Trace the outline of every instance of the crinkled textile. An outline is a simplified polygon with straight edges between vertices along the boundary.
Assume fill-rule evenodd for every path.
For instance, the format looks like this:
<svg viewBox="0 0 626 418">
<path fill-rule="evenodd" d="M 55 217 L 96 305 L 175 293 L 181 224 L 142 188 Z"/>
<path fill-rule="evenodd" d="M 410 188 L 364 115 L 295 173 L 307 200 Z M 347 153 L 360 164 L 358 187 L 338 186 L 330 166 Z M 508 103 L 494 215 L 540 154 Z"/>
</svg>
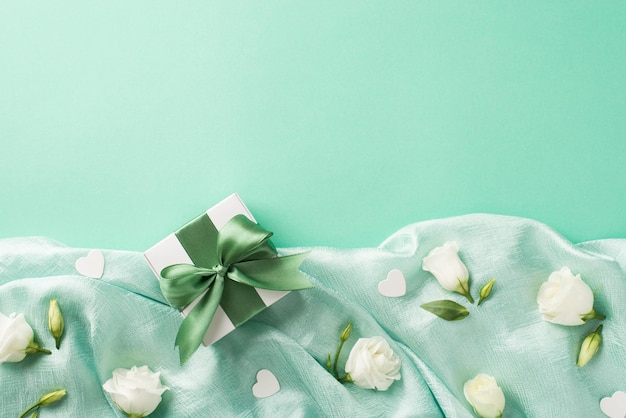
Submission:
<svg viewBox="0 0 626 418">
<path fill-rule="evenodd" d="M 72 248 L 47 238 L 17 238 L 0 240 L 0 312 L 22 312 L 35 331 L 37 341 L 54 352 L 50 355 L 29 355 L 23 362 L 0 364 L 0 416 L 15 417 L 45 392 L 64 386 L 69 394 L 59 403 L 42 409 L 39 417 L 124 417 L 101 387 L 115 368 L 147 365 L 154 371 L 161 371 L 162 382 L 171 389 L 151 417 L 266 416 L 314 417 L 327 416 L 365 417 L 369 416 L 472 417 L 472 409 L 463 396 L 463 383 L 482 372 L 494 376 L 506 396 L 505 417 L 604 417 L 599 407 L 600 399 L 626 387 L 626 238 L 572 244 L 545 225 L 526 219 L 489 215 L 474 215 L 411 224 L 392 235 L 379 248 L 351 249 L 315 248 L 300 268 L 310 276 L 315 288 L 290 294 L 212 346 L 200 348 L 182 368 L 173 342 L 183 317 L 165 302 L 157 281 L 140 252 L 104 251 L 105 269 L 101 280 L 79 276 L 73 263 L 88 250 Z M 582 339 L 599 325 L 597 320 L 573 328 L 543 322 L 535 299 L 539 288 L 552 272 L 567 266 L 595 291 L 595 310 L 605 315 L 602 345 L 597 355 L 583 368 L 575 367 L 576 357 Z M 402 360 L 401 378 L 386 391 L 377 392 L 338 382 L 325 370 L 326 355 L 336 350 L 339 334 L 350 320 L 355 325 L 339 362 L 343 367 L 351 347 L 359 337 L 383 336 Z M 473 297 L 490 278 L 496 278 L 492 296 L 480 306 L 470 305 L 463 296 L 443 290 L 431 274 L 422 270 L 422 258 L 432 249 L 454 239 L 460 246 L 460 256 L 469 269 Z M 420 308 L 423 303 L 440 299 L 452 299 L 469 308 L 469 318 L 449 323 Z M 66 330 L 58 352 L 47 328 L 48 299 L 57 298 L 65 317 Z M 280 381 L 281 390 L 270 398 L 256 399 L 251 390 L 259 369 L 270 369 Z M 401 269 L 407 281 L 406 296 L 389 298 L 379 295 L 377 287 L 391 269 Z M 303 249 L 281 249 L 283 255 Z"/>
</svg>

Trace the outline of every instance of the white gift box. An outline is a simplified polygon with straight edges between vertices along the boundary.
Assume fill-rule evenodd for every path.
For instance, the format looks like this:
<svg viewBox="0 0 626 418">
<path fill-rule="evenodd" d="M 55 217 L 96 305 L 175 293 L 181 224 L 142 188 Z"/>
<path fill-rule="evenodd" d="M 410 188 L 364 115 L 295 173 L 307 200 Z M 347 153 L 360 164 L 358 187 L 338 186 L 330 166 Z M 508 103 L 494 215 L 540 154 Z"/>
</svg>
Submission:
<svg viewBox="0 0 626 418">
<path fill-rule="evenodd" d="M 160 272 L 166 267 L 176 264 L 194 264 L 174 232 L 143 253 L 156 277 L 160 279 Z M 237 194 L 233 194 L 207 210 L 206 214 L 218 231 L 231 219 L 237 215 L 242 214 L 254 222 L 257 222 Z M 203 340 L 205 346 L 211 345 L 235 329 L 234 325 L 220 306 L 219 306 Z M 290 291 L 276 291 L 254 288 L 266 306 L 270 306 L 284 296 Z M 204 294 L 203 294 L 183 310 L 181 314 L 186 315 Z"/>
</svg>

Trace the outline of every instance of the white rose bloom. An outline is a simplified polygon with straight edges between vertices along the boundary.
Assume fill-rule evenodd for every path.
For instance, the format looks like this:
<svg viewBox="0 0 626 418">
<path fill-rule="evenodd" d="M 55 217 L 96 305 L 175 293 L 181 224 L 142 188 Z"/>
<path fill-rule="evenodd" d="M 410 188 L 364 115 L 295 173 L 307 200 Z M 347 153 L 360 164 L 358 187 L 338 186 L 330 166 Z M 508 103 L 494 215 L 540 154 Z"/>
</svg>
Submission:
<svg viewBox="0 0 626 418">
<path fill-rule="evenodd" d="M 146 366 L 139 367 L 133 366 L 130 370 L 121 368 L 113 370 L 113 377 L 105 382 L 103 386 L 104 390 L 110 394 L 112 399 L 122 411 L 132 417 L 144 417 L 152 413 L 158 406 L 162 399 L 161 394 L 170 388 L 161 385 L 159 372 L 154 373 Z"/>
<path fill-rule="evenodd" d="M 483 418 L 494 418 L 501 417 L 505 406 L 505 397 L 500 387 L 498 386 L 495 378 L 485 374 L 478 374 L 475 378 L 470 380 L 465 383 L 463 388 L 465 398 L 472 406 L 476 414 Z"/>
<path fill-rule="evenodd" d="M 25 319 L 23 314 L 16 315 L 16 313 L 12 313 L 8 317 L 0 313 L 0 363 L 7 362 L 18 362 L 23 360 L 27 354 L 26 349 L 30 346 L 34 338 L 34 333 L 32 329 Z"/>
<path fill-rule="evenodd" d="M 400 360 L 392 350 L 386 340 L 379 336 L 369 338 L 360 338 L 353 347 L 349 355 L 345 368 L 346 373 L 349 374 L 351 379 L 357 386 L 368 389 L 376 389 L 382 391 L 387 390 L 392 383 L 401 378 L 400 371 L 401 364 Z"/>
<path fill-rule="evenodd" d="M 443 246 L 434 248 L 423 260 L 422 268 L 426 271 L 432 273 L 443 288 L 447 290 L 456 292 L 465 296 L 473 303 L 472 298 L 469 293 L 469 273 L 467 268 L 458 256 L 459 246 L 455 241 L 445 242 Z"/>
<path fill-rule="evenodd" d="M 548 280 L 541 285 L 537 297 L 537 302 L 539 306 L 539 310 L 542 315 L 544 320 L 554 323 L 569 326 L 581 325 L 588 319 L 603 319 L 604 316 L 597 314 L 593 309 L 594 297 L 591 288 L 581 279 L 580 275 L 573 275 L 569 268 L 565 267 L 558 271 L 554 272 L 549 276 Z"/>
</svg>

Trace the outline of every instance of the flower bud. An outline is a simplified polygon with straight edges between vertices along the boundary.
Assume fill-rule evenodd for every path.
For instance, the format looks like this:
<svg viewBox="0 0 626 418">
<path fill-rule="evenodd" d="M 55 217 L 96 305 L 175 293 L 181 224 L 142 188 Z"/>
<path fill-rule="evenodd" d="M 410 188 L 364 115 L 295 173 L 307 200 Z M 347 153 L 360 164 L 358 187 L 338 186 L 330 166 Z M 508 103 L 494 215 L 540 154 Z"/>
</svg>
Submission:
<svg viewBox="0 0 626 418">
<path fill-rule="evenodd" d="M 479 305 L 491 295 L 492 289 L 495 282 L 495 278 L 492 278 L 487 284 L 482 287 L 479 293 L 479 298 L 478 305 Z"/>
<path fill-rule="evenodd" d="M 67 393 L 66 389 L 63 389 L 50 392 L 41 396 L 37 403 L 33 404 L 22 413 L 18 418 L 23 418 L 32 411 L 32 413 L 28 418 L 35 418 L 38 416 L 39 410 L 41 407 L 49 405 L 58 401 L 62 399 Z"/>
<path fill-rule="evenodd" d="M 49 405 L 62 399 L 67 393 L 68 392 L 64 389 L 60 390 L 59 390 L 48 393 L 42 396 L 39 400 L 39 405 L 44 406 Z"/>
<path fill-rule="evenodd" d="M 602 339 L 601 335 L 602 325 L 599 325 L 597 329 L 593 332 L 586 336 L 581 345 L 581 348 L 578 357 L 577 363 L 576 363 L 578 367 L 582 367 L 588 363 L 592 359 L 599 349 Z"/>
<path fill-rule="evenodd" d="M 56 299 L 51 299 L 49 305 L 48 320 L 49 328 L 52 335 L 55 339 L 56 344 L 56 348 L 59 349 L 60 345 L 60 340 L 64 330 L 64 322 L 62 314 Z"/>
<path fill-rule="evenodd" d="M 342 332 L 340 336 L 341 341 L 346 341 L 349 337 L 351 333 L 352 325 L 351 321 Z"/>
</svg>

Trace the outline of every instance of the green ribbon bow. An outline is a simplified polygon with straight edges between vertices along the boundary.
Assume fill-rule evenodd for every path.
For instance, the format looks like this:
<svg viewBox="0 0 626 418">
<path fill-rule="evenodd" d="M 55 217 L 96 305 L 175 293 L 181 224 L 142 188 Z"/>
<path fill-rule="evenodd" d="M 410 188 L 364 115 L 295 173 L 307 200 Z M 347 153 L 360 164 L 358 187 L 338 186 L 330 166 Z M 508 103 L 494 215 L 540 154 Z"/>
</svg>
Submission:
<svg viewBox="0 0 626 418">
<path fill-rule="evenodd" d="M 307 277 L 297 269 L 309 252 L 279 257 L 269 239 L 273 235 L 241 214 L 234 217 L 218 232 L 206 215 L 198 218 L 176 233 L 178 238 L 195 265 L 179 264 L 169 266 L 161 271 L 160 287 L 165 297 L 173 307 L 182 310 L 202 294 L 207 291 L 184 319 L 176 337 L 175 346 L 179 347 L 180 363 L 185 363 L 200 345 L 220 304 L 236 328 L 266 306 L 253 288 L 275 290 L 298 290 L 312 287 Z"/>
</svg>

